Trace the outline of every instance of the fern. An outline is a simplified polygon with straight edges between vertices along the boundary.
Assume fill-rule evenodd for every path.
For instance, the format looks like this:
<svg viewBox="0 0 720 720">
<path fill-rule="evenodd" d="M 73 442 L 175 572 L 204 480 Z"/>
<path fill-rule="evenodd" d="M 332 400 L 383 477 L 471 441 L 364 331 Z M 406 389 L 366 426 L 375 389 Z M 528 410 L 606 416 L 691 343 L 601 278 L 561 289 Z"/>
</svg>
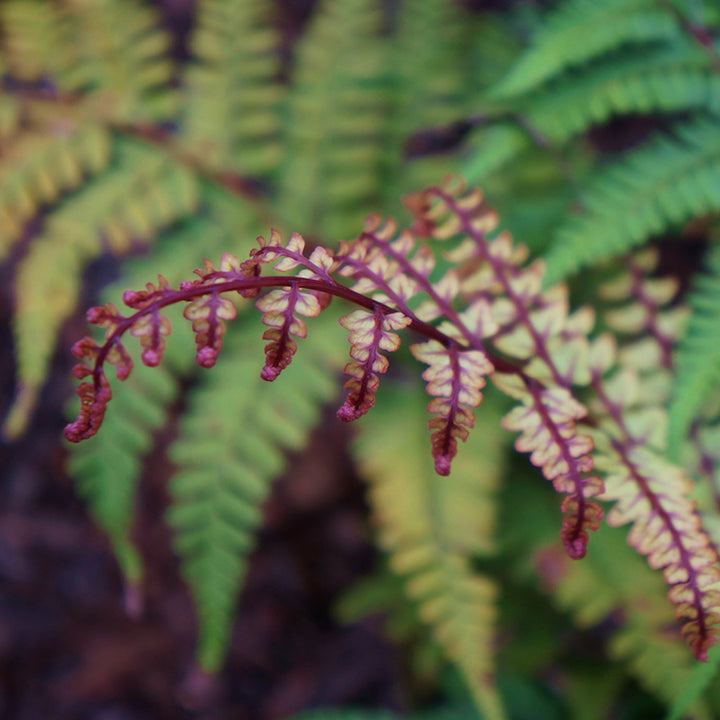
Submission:
<svg viewBox="0 0 720 720">
<path fill-rule="evenodd" d="M 220 294 L 232 292 L 248 298 L 272 287 L 255 302 L 267 326 L 263 380 L 274 380 L 290 365 L 308 329 L 303 317 L 318 317 L 334 295 L 352 301 L 360 308 L 341 318 L 340 324 L 350 331 L 352 361 L 345 366 L 347 395 L 337 417 L 352 421 L 370 410 L 389 360 L 379 352 L 398 350 L 397 331 L 410 326 L 428 339 L 410 347 L 415 357 L 430 366 L 423 374 L 431 400 L 429 405 L 432 453 L 437 474 L 444 475 L 476 420 L 471 409 L 480 404 L 487 374 L 502 391 L 521 403 L 502 419 L 504 428 L 521 432 L 515 444 L 564 497 L 561 537 L 570 558 L 584 557 L 591 532 L 598 529 L 604 513 L 593 497 L 615 502 L 607 520 L 613 525 L 633 524 L 628 541 L 656 569 L 662 569 L 686 640 L 696 657 L 704 660 L 720 634 L 719 594 L 712 588 L 720 579 L 717 555 L 688 496 L 694 485 L 687 476 L 654 453 L 655 413 L 634 412 L 637 378 L 632 371 L 607 375 L 617 362 L 614 342 L 608 334 L 588 343 L 594 316 L 585 309 L 568 316 L 566 292 L 562 285 L 542 293 L 542 265 L 520 266 L 527 253 L 505 234 L 487 240 L 497 221 L 478 191 L 466 192 L 462 185 L 449 183 L 408 198 L 417 230 L 445 243 L 446 257 L 457 264 L 432 283 L 428 280 L 436 264 L 429 246 L 417 246 L 413 233 L 371 216 L 357 240 L 342 244 L 337 254 L 318 246 L 306 257 L 304 239 L 294 232 L 285 246 L 276 231 L 243 263 L 226 252 L 218 269 L 207 260 L 195 280 L 172 290 L 164 278 L 140 291 L 126 291 L 123 302 L 135 312 L 126 317 L 112 304 L 91 309 L 89 319 L 107 330 L 104 344 L 85 337 L 75 345 L 76 377 L 87 379 L 77 388 L 83 406 L 77 420 L 66 428 L 66 438 L 76 442 L 97 434 L 112 394 L 103 365 L 113 364 L 121 381 L 132 372 L 132 360 L 121 339 L 126 332 L 139 337 L 145 365 L 158 365 L 165 347 L 163 308 L 183 300 L 196 337 L 198 365 L 213 367 L 223 346 L 226 323 L 238 314 L 231 302 Z M 649 338 L 660 346 L 659 363 L 666 359 L 667 325 L 657 319 L 658 310 L 668 299 L 667 289 L 642 282 L 642 261 L 629 292 L 642 313 L 650 315 Z M 444 575 L 424 565 L 429 561 L 422 543 L 398 562 L 401 570 L 422 573 L 412 593 L 442 592 Z M 450 642 L 450 654 L 462 667 L 469 655 L 456 647 L 456 633 L 445 624 L 446 600 L 424 605 L 430 621 L 438 620 L 441 641 Z M 592 420 L 580 429 L 589 411 L 572 396 L 572 385 L 590 385 L 594 394 Z M 279 273 L 296 272 L 295 276 L 261 276 L 262 266 L 269 264 Z M 475 697 L 479 707 L 494 707 L 486 691 Z M 484 584 L 475 591 L 484 604 L 489 596 Z M 592 472 L 594 464 L 607 475 L 605 482 Z M 334 276 L 351 278 L 352 286 L 340 285 Z M 190 516 L 203 512 L 201 503 L 191 505 Z M 457 309 L 457 298 L 465 299 L 465 309 Z"/>
<path fill-rule="evenodd" d="M 352 304 L 339 321 L 350 342 L 340 420 L 360 420 L 354 460 L 369 485 L 372 511 L 391 565 L 375 582 L 392 587 L 392 614 L 417 643 L 414 684 L 437 688 L 441 653 L 464 679 L 477 714 L 503 716 L 493 674 L 514 658 L 496 643 L 523 644 L 540 688 L 551 673 L 573 716 L 598 697 L 622 708 L 622 678 L 630 674 L 667 705 L 692 672 L 680 627 L 694 656 L 703 660 L 718 637 L 718 389 L 712 359 L 694 349 L 713 326 L 700 309 L 712 294 L 712 274 L 692 284 L 690 329 L 674 365 L 672 356 L 688 315 L 676 282 L 655 277 L 652 259 L 644 255 L 619 261 L 629 272 L 594 294 L 599 265 L 660 234 L 710 233 L 717 206 L 718 11 L 710 4 L 657 0 L 565 1 L 541 13 L 525 5 L 498 14 L 441 2 L 386 4 L 364 0 L 317 3 L 296 45 L 274 4 L 220 0 L 199 1 L 185 60 L 173 51 L 153 4 L 132 0 L 43 2 L 11 0 L 0 5 L 0 69 L 0 254 L 13 274 L 19 394 L 4 427 L 7 438 L 18 436 L 32 417 L 66 320 L 71 319 L 88 277 L 92 293 L 108 267 L 122 276 L 88 317 L 102 332 L 75 345 L 82 413 L 67 433 L 73 441 L 103 431 L 71 452 L 69 467 L 94 516 L 109 534 L 133 594 L 142 586 L 142 561 L 133 544 L 133 502 L 153 434 L 181 411 L 180 436 L 171 446 L 172 522 L 183 571 L 200 616 L 199 656 L 205 670 L 220 670 L 264 498 L 292 452 L 303 451 L 323 404 L 334 395 L 340 350 L 331 299 Z M 500 425 L 515 434 L 515 445 L 546 478 L 567 555 L 589 558 L 579 566 L 546 549 L 538 570 L 577 627 L 592 626 L 615 667 L 594 658 L 603 689 L 590 693 L 573 667 L 591 652 L 563 643 L 563 658 L 517 629 L 519 603 L 505 573 L 538 542 L 539 511 L 521 480 L 533 470 L 521 462 L 500 473 L 506 443 L 492 429 Z M 449 182 L 409 197 L 410 229 L 373 216 L 351 241 L 369 208 L 399 214 L 398 195 L 462 164 L 500 209 L 504 224 L 549 260 L 548 274 L 503 232 L 482 196 Z M 665 132 L 614 159 L 603 151 L 609 118 L 629 118 L 643 128 L 658 123 Z M 505 481 L 508 514 L 528 526 L 525 542 L 508 549 L 506 527 L 495 523 L 495 487 Z M 589 282 L 578 290 L 604 312 L 597 335 L 592 310 L 573 307 L 567 288 L 552 284 L 583 267 Z M 595 536 L 606 510 L 608 524 L 629 524 L 628 547 Z M 512 689 L 503 693 L 511 716 L 560 715 L 540 703 L 519 710 Z M 265 362 L 254 360 L 251 299 L 261 314 Z M 409 377 L 418 362 L 426 385 L 429 434 L 416 417 L 423 392 Z M 696 716 L 718 714 L 717 697 L 695 689 Z M 126 384 L 105 415 L 112 392 L 108 364 Z M 143 366 L 133 370 L 126 337 L 136 337 Z M 242 262 L 259 228 L 278 227 Z M 504 410 L 490 398 L 498 388 L 509 396 Z M 673 460 L 666 452 L 668 403 Z M 192 265 L 199 266 L 196 280 L 181 282 Z M 508 591 L 508 603 L 495 601 L 499 585 Z M 147 285 L 151 265 L 164 274 Z M 461 159 L 466 131 L 472 153 Z M 285 225 L 306 230 L 306 241 Z M 119 260 L 141 250 L 139 261 Z"/>
<path fill-rule="evenodd" d="M 200 621 L 199 660 L 204 670 L 217 671 L 224 659 L 237 595 L 242 582 L 253 533 L 261 521 L 261 506 L 273 481 L 285 467 L 284 450 L 301 448 L 306 444 L 309 431 L 320 420 L 320 405 L 330 399 L 336 391 L 330 376 L 340 365 L 340 349 L 332 331 L 336 327 L 333 323 L 328 329 L 318 328 L 292 372 L 299 373 L 297 381 L 266 388 L 255 372 L 255 357 L 247 351 L 258 339 L 250 325 L 231 339 L 216 370 L 190 397 L 188 411 L 182 421 L 178 438 L 170 449 L 170 456 L 179 468 L 170 485 L 174 501 L 168 517 L 176 532 L 176 547 L 182 559 L 182 567 L 194 595 Z M 255 374 L 255 381 L 236 381 Z"/>
<path fill-rule="evenodd" d="M 494 529 L 493 493 L 497 484 L 499 459 L 493 455 L 503 443 L 491 427 L 483 428 L 456 459 L 452 482 L 444 481 L 433 472 L 432 465 L 421 450 L 428 438 L 415 421 L 424 406 L 423 393 L 415 386 L 406 386 L 383 398 L 384 409 L 371 416 L 372 421 L 362 429 L 355 450 L 361 472 L 370 482 L 370 501 L 380 529 L 380 544 L 389 552 L 391 566 L 405 579 L 408 594 L 417 602 L 420 616 L 430 627 L 449 658 L 457 665 L 473 696 L 488 718 L 501 717 L 493 678 L 493 634 L 497 588 L 492 580 L 472 570 L 471 559 L 492 549 Z M 409 462 L 397 463 L 397 449 L 400 444 Z"/>
<path fill-rule="evenodd" d="M 568 68 L 579 65 L 630 42 L 649 42 L 674 38 L 680 31 L 678 24 L 672 14 L 658 7 L 653 0 L 612 0 L 601 5 L 587 0 L 572 0 L 563 4 L 553 15 L 538 35 L 534 45 L 498 86 L 497 94 L 505 97 L 518 94 L 544 82 Z"/>
<path fill-rule="evenodd" d="M 380 144 L 385 102 L 383 94 L 385 54 L 380 39 L 381 16 L 377 4 L 369 0 L 342 0 L 338 2 L 321 2 L 315 12 L 311 26 L 297 49 L 294 82 L 288 102 L 292 120 L 285 139 L 286 159 L 280 170 L 279 205 L 285 218 L 294 225 L 301 225 L 311 232 L 330 237 L 345 237 L 352 233 L 372 207 L 380 175 Z M 351 26 L 354 31 L 349 35 L 344 31 Z"/>
<path fill-rule="evenodd" d="M 185 79 L 186 99 L 179 140 L 205 163 L 221 171 L 238 171 L 255 175 L 267 175 L 277 167 L 281 158 L 280 133 L 277 38 L 272 26 L 268 3 L 258 2 L 239 4 L 226 0 L 206 0 L 199 5 L 197 25 L 193 38 L 194 62 L 187 71 Z"/>
<path fill-rule="evenodd" d="M 623 254 L 645 242 L 650 237 L 690 219 L 718 209 L 718 199 L 713 190 L 720 178 L 720 165 L 716 162 L 720 146 L 714 122 L 699 120 L 678 128 L 676 139 L 657 138 L 654 143 L 631 154 L 622 163 L 610 167 L 595 180 L 585 199 L 586 213 L 574 218 L 559 230 L 557 240 L 547 253 L 547 283 L 553 283 L 582 267 Z"/>
<path fill-rule="evenodd" d="M 680 459 L 680 450 L 687 439 L 692 424 L 706 398 L 717 388 L 720 381 L 720 368 L 717 361 L 718 309 L 720 298 L 720 250 L 716 244 L 709 249 L 707 260 L 708 275 L 697 275 L 695 287 L 689 301 L 692 312 L 686 333 L 680 343 L 676 360 L 677 370 L 672 399 L 669 410 L 669 421 L 668 434 L 671 458 Z"/>
</svg>

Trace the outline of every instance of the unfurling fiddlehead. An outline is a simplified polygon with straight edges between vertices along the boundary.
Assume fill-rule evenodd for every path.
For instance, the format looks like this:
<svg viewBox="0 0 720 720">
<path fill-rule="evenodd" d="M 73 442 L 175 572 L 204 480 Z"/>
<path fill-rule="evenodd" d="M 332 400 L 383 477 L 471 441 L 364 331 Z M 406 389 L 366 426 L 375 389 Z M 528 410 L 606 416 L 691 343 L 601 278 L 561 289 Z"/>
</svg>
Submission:
<svg viewBox="0 0 720 720">
<path fill-rule="evenodd" d="M 256 298 L 267 340 L 262 378 L 273 382 L 290 363 L 308 329 L 304 318 L 318 317 L 335 296 L 357 306 L 339 322 L 349 333 L 351 361 L 346 365 L 346 397 L 337 415 L 344 422 L 357 419 L 373 407 L 380 379 L 390 366 L 387 354 L 400 348 L 399 330 L 409 329 L 422 339 L 409 349 L 425 365 L 432 450 L 437 474 L 448 475 L 460 441 L 469 436 L 487 379 L 519 403 L 503 420 L 503 428 L 520 433 L 515 448 L 525 453 L 564 498 L 561 538 L 570 557 L 584 557 L 591 530 L 597 530 L 605 512 L 596 499 L 616 501 L 609 517 L 613 524 L 634 523 L 629 542 L 656 568 L 662 568 L 678 618 L 686 621 L 684 633 L 697 658 L 703 659 L 718 637 L 720 598 L 712 587 L 720 578 L 717 555 L 687 494 L 693 484 L 681 471 L 656 457 L 637 423 L 625 422 L 624 405 L 616 396 L 617 381 L 606 377 L 618 363 L 611 335 L 590 339 L 595 317 L 586 307 L 570 314 L 566 287 L 542 288 L 544 268 L 538 261 L 526 265 L 527 251 L 504 233 L 494 234 L 498 220 L 477 189 L 467 192 L 462 184 L 450 182 L 409 197 L 406 202 L 415 219 L 412 229 L 399 231 L 396 222 L 371 215 L 358 239 L 341 243 L 336 252 L 317 246 L 307 255 L 303 238 L 294 232 L 285 246 L 275 230 L 242 262 L 226 252 L 217 268 L 207 260 L 196 278 L 173 290 L 162 277 L 142 291 L 124 293 L 124 303 L 134 312 L 125 316 L 113 304 L 89 310 L 88 320 L 106 329 L 103 343 L 85 337 L 74 346 L 82 412 L 64 433 L 74 443 L 97 434 L 112 395 L 104 364 L 115 365 L 118 378 L 124 380 L 132 370 L 132 360 L 122 341 L 126 332 L 139 338 L 145 365 L 159 364 L 170 327 L 161 310 L 175 303 L 187 303 L 184 314 L 196 335 L 198 365 L 212 368 L 221 350 L 227 322 L 238 314 L 232 297 Z M 577 398 L 575 386 L 585 386 L 594 397 L 591 414 Z M 607 486 L 596 472 L 595 459 L 607 477 Z M 416 238 L 424 236 L 438 242 L 420 245 Z M 275 274 L 262 276 L 263 265 L 272 267 Z"/>
</svg>

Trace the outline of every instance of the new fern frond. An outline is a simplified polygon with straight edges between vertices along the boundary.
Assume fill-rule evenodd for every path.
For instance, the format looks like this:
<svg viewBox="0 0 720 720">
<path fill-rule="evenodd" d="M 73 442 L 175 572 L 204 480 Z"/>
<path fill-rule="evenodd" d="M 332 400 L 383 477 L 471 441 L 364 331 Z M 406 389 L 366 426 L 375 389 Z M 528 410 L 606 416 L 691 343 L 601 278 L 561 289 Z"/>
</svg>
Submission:
<svg viewBox="0 0 720 720">
<path fill-rule="evenodd" d="M 720 637 L 720 594 L 713 588 L 720 580 L 717 554 L 688 495 L 693 485 L 688 476 L 655 454 L 647 422 L 635 422 L 624 412 L 634 396 L 607 375 L 617 362 L 614 340 L 607 333 L 590 342 L 593 314 L 585 309 L 569 314 L 566 288 L 560 285 L 543 292 L 543 266 L 537 262 L 524 265 L 527 253 L 506 234 L 491 235 L 498 221 L 477 190 L 467 192 L 461 183 L 451 182 L 409 197 L 407 203 L 415 218 L 413 229 L 399 232 L 396 223 L 371 216 L 357 240 L 341 243 L 337 253 L 319 246 L 306 256 L 304 239 L 294 232 L 285 246 L 276 231 L 242 262 L 226 252 L 217 268 L 207 260 L 196 279 L 173 289 L 164 278 L 140 291 L 127 291 L 122 299 L 132 312 L 125 316 L 113 304 L 90 309 L 88 319 L 107 330 L 103 343 L 87 337 L 75 344 L 81 413 L 66 429 L 66 437 L 75 443 L 97 434 L 112 396 L 104 365 L 114 365 L 119 379 L 128 378 L 133 362 L 123 342 L 126 332 L 140 338 L 145 365 L 160 363 L 168 325 L 161 312 L 168 306 L 183 302 L 196 337 L 198 365 L 212 368 L 222 348 L 227 322 L 237 315 L 230 297 L 254 298 L 267 326 L 263 380 L 275 380 L 290 364 L 307 329 L 304 318 L 318 317 L 336 296 L 359 307 L 340 321 L 350 332 L 352 362 L 345 366 L 347 398 L 337 414 L 342 421 L 354 420 L 372 407 L 380 376 L 388 369 L 388 359 L 380 353 L 398 349 L 397 331 L 408 327 L 427 339 L 412 346 L 413 355 L 430 366 L 423 374 L 428 383 L 432 454 L 438 474 L 448 474 L 460 440 L 464 440 L 475 421 L 472 409 L 480 405 L 486 375 L 519 404 L 502 422 L 507 429 L 521 432 L 516 444 L 564 497 L 561 537 L 569 556 L 580 559 L 586 553 L 590 530 L 597 530 L 604 514 L 597 497 L 617 503 L 610 513 L 611 524 L 634 523 L 628 541 L 657 569 L 662 569 L 688 644 L 699 659 L 707 659 L 707 651 Z M 635 291 L 639 305 L 652 308 L 667 299 L 665 291 L 640 285 Z M 435 273 L 436 258 L 429 246 L 417 244 L 416 234 L 439 241 L 449 267 Z M 575 385 L 588 385 L 594 394 L 592 416 L 576 397 Z M 662 344 L 661 324 L 650 326 L 650 336 Z M 595 460 L 606 476 L 606 483 L 594 471 Z M 276 274 L 262 276 L 265 265 L 270 265 Z"/>
</svg>

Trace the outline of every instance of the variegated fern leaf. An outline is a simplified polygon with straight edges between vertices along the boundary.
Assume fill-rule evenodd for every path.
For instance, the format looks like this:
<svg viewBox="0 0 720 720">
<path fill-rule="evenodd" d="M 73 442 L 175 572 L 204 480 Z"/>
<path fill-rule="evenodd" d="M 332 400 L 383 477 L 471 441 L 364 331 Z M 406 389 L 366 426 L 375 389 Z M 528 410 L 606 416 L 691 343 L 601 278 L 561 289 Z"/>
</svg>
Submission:
<svg viewBox="0 0 720 720">
<path fill-rule="evenodd" d="M 346 397 L 337 414 L 341 420 L 355 420 L 372 409 L 381 378 L 389 368 L 388 354 L 399 349 L 398 331 L 408 327 L 426 339 L 411 345 L 411 353 L 424 364 L 429 404 L 432 453 L 437 474 L 448 475 L 459 445 L 472 429 L 487 377 L 519 404 L 503 419 L 504 428 L 521 433 L 515 443 L 564 497 L 561 537 L 570 558 L 584 557 L 591 532 L 598 529 L 604 513 L 597 497 L 614 503 L 608 520 L 614 525 L 633 524 L 628 541 L 656 569 L 662 569 L 684 636 L 697 658 L 703 659 L 720 634 L 720 595 L 715 587 L 720 580 L 717 554 L 688 495 L 694 485 L 682 469 L 671 465 L 656 452 L 654 412 L 632 410 L 640 379 L 625 357 L 622 369 L 612 372 L 619 361 L 614 338 L 608 332 L 590 341 L 594 317 L 587 307 L 570 314 L 565 286 L 542 290 L 543 264 L 524 264 L 528 253 L 505 233 L 493 234 L 498 220 L 478 190 L 466 191 L 461 183 L 451 182 L 409 197 L 407 203 L 415 218 L 412 230 L 399 230 L 395 221 L 370 217 L 358 239 L 341 243 L 336 253 L 319 245 L 306 255 L 304 238 L 294 232 L 285 245 L 276 231 L 242 262 L 226 252 L 218 268 L 207 260 L 194 279 L 173 289 L 164 278 L 140 291 L 127 291 L 122 299 L 132 312 L 127 316 L 111 304 L 89 310 L 89 320 L 107 330 L 103 343 L 86 337 L 75 345 L 81 413 L 65 434 L 74 443 L 97 434 L 112 394 L 104 366 L 113 364 L 121 381 L 131 373 L 133 363 L 123 341 L 126 332 L 139 338 L 145 364 L 158 365 L 166 344 L 163 308 L 182 301 L 196 337 L 196 363 L 212 368 L 222 348 L 227 322 L 238 314 L 229 296 L 255 297 L 267 331 L 262 379 L 273 381 L 289 366 L 308 330 L 305 319 L 319 316 L 336 296 L 359 307 L 339 320 L 350 333 L 350 361 L 346 366 Z M 663 361 L 674 328 L 657 320 L 657 307 L 667 301 L 668 289 L 638 280 L 629 288 L 640 312 L 622 315 L 647 330 Z M 451 267 L 436 273 L 436 256 L 429 245 L 418 244 L 417 235 L 438 240 Z M 577 385 L 592 390 L 591 414 L 577 398 Z M 263 266 L 270 266 L 275 274 L 262 276 Z"/>
</svg>

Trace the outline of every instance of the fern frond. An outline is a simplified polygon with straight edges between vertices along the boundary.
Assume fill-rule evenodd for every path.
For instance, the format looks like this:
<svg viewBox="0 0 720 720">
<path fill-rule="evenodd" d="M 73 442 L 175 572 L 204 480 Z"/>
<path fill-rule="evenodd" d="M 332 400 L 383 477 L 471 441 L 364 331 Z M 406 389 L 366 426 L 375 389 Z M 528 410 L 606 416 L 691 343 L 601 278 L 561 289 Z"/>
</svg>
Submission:
<svg viewBox="0 0 720 720">
<path fill-rule="evenodd" d="M 592 550 L 582 563 L 575 563 L 549 547 L 535 555 L 534 564 L 543 585 L 551 592 L 555 602 L 573 615 L 574 621 L 583 628 L 593 627 L 615 616 L 620 624 L 609 640 L 608 649 L 611 656 L 627 664 L 630 671 L 652 693 L 667 702 L 672 701 L 684 688 L 696 663 L 691 654 L 679 641 L 679 633 L 669 632 L 673 622 L 672 608 L 662 597 L 662 579 L 646 566 L 627 544 L 619 532 L 607 531 L 597 536 Z M 699 703 L 694 709 L 697 720 L 709 717 L 708 710 Z"/>
<path fill-rule="evenodd" d="M 710 247 L 706 260 L 708 274 L 696 274 L 694 287 L 687 301 L 692 311 L 686 332 L 679 345 L 675 362 L 677 369 L 673 386 L 673 393 L 669 409 L 668 439 L 670 456 L 677 461 L 680 457 L 680 450 L 687 439 L 691 425 L 704 401 L 717 390 L 720 382 L 720 363 L 718 359 L 718 339 L 720 335 L 720 244 L 715 244 Z"/>
<path fill-rule="evenodd" d="M 549 141 L 562 143 L 593 125 L 602 123 L 615 115 L 661 113 L 697 110 L 705 110 L 720 114 L 720 79 L 709 65 L 706 55 L 697 43 L 685 37 L 679 37 L 670 46 L 650 47 L 640 55 L 636 51 L 595 62 L 583 71 L 563 78 L 526 99 L 523 106 L 528 119 Z"/>
<path fill-rule="evenodd" d="M 318 3 L 309 29 L 299 45 L 289 98 L 285 143 L 286 161 L 281 169 L 278 207 L 288 223 L 327 237 L 348 238 L 362 222 L 377 197 L 382 153 L 381 139 L 385 116 L 384 78 L 387 73 L 385 51 L 380 39 L 381 16 L 378 4 L 372 0 L 328 0 Z"/>
<path fill-rule="evenodd" d="M 179 467 L 171 483 L 173 502 L 168 519 L 177 532 L 176 547 L 182 558 L 182 568 L 194 597 L 200 620 L 199 659 L 204 669 L 215 672 L 224 658 L 237 596 L 244 574 L 255 531 L 261 520 L 261 506 L 269 491 L 271 483 L 285 467 L 284 451 L 304 448 L 310 432 L 320 418 L 321 405 L 331 399 L 337 391 L 333 376 L 341 364 L 343 350 L 336 323 L 319 320 L 305 344 L 304 351 L 287 371 L 291 377 L 284 383 L 266 384 L 257 374 L 257 355 L 249 348 L 258 348 L 259 338 L 254 327 L 248 325 L 229 336 L 226 348 L 215 369 L 190 396 L 189 407 L 181 422 L 179 437 L 170 449 L 170 457 Z"/>
<path fill-rule="evenodd" d="M 595 465 L 606 473 L 605 489 L 600 498 L 615 503 L 607 518 L 608 525 L 616 526 L 633 523 L 627 540 L 656 569 L 662 569 L 678 619 L 684 622 L 683 635 L 698 659 L 707 660 L 707 650 L 716 643 L 720 634 L 720 592 L 715 588 L 720 579 L 717 552 L 690 497 L 695 485 L 685 471 L 672 465 L 660 455 L 665 438 L 665 404 L 669 390 L 668 373 L 672 360 L 672 345 L 682 331 L 683 315 L 669 306 L 678 288 L 672 279 L 644 277 L 654 269 L 655 253 L 647 252 L 627 261 L 628 270 L 601 292 L 608 298 L 630 297 L 629 305 L 608 315 L 608 324 L 632 339 L 616 350 L 614 340 L 608 336 L 599 337 L 590 349 L 592 382 L 595 397 L 589 405 L 596 425 L 587 430 L 595 438 Z M 611 375 L 606 371 L 615 365 L 618 355 L 623 361 Z M 637 339 L 639 330 L 645 334 Z"/>
<path fill-rule="evenodd" d="M 59 206 L 47 219 L 41 236 L 35 240 L 20 265 L 16 281 L 17 303 L 14 325 L 17 347 L 19 395 L 5 424 L 5 431 L 14 435 L 22 431 L 47 373 L 48 364 L 62 323 L 75 308 L 81 284 L 81 274 L 86 264 L 107 248 L 118 254 L 126 253 L 135 244 L 152 242 L 161 228 L 186 215 L 195 207 L 198 199 L 195 177 L 188 171 L 169 160 L 165 154 L 149 146 L 129 141 L 116 141 L 116 159 L 103 175 L 99 176 Z"/>
<path fill-rule="evenodd" d="M 533 43 L 495 90 L 498 97 L 512 97 L 538 86 L 566 70 L 600 56 L 629 43 L 648 43 L 671 39 L 680 34 L 680 27 L 675 17 L 652 0 L 609 0 L 601 4 L 588 0 L 570 0 L 562 4 L 547 17 Z"/>
<path fill-rule="evenodd" d="M 478 415 L 482 430 L 473 434 L 456 458 L 452 479 L 441 478 L 434 472 L 432 463 L 422 449 L 427 442 L 427 434 L 416 421 L 426 402 L 421 387 L 416 384 L 387 391 L 382 407 L 363 423 L 354 451 L 362 474 L 370 483 L 370 501 L 379 526 L 381 544 L 390 554 L 391 567 L 405 579 L 407 592 L 419 605 L 420 613 L 449 658 L 459 669 L 473 696 L 476 705 L 488 719 L 504 717 L 493 681 L 493 640 L 497 588 L 491 579 L 472 570 L 471 557 L 492 551 L 495 521 L 493 496 L 497 485 L 502 443 L 495 427 Z"/>
<path fill-rule="evenodd" d="M 11 0 L 0 5 L 0 24 L 3 30 L 2 52 L 5 60 L 4 70 L 9 76 L 25 82 L 40 82 L 56 75 L 68 66 L 69 54 L 66 43 L 67 17 L 55 4 L 36 0 Z"/>
<path fill-rule="evenodd" d="M 712 190 L 720 183 L 720 136 L 714 122 L 700 119 L 676 128 L 674 138 L 660 137 L 600 173 L 585 197 L 586 213 L 567 222 L 558 232 L 556 240 L 545 256 L 547 267 L 546 281 L 549 285 L 588 265 L 623 254 L 647 241 L 650 237 L 690 219 L 720 209 L 720 196 Z"/>
<path fill-rule="evenodd" d="M 74 189 L 85 180 L 106 168 L 111 159 L 111 138 L 109 132 L 101 126 L 93 123 L 77 123 L 70 121 L 61 132 L 57 124 L 38 124 L 9 138 L 4 153 L 4 162 L 0 169 L 0 217 L 2 221 L 0 228 L 0 260 L 4 260 L 14 245 L 21 239 L 26 223 L 46 204 L 57 201 L 64 192 Z"/>
<path fill-rule="evenodd" d="M 103 116 L 116 122 L 163 121 L 177 111 L 177 98 L 169 86 L 174 68 L 167 53 L 170 45 L 169 34 L 162 29 L 157 11 L 139 0 L 97 0 L 91 3 L 80 0 L 71 0 L 66 6 L 68 30 L 64 51 L 70 53 L 70 59 L 57 77 L 60 87 L 69 91 L 96 94 Z"/>
<path fill-rule="evenodd" d="M 279 68 L 278 37 L 272 25 L 271 4 L 261 0 L 239 3 L 228 0 L 204 0 L 198 5 L 196 25 L 191 43 L 194 61 L 186 72 L 184 90 L 186 99 L 181 120 L 180 141 L 205 164 L 223 171 L 232 170 L 245 174 L 263 176 L 273 172 L 281 158 L 279 102 Z"/>
</svg>

